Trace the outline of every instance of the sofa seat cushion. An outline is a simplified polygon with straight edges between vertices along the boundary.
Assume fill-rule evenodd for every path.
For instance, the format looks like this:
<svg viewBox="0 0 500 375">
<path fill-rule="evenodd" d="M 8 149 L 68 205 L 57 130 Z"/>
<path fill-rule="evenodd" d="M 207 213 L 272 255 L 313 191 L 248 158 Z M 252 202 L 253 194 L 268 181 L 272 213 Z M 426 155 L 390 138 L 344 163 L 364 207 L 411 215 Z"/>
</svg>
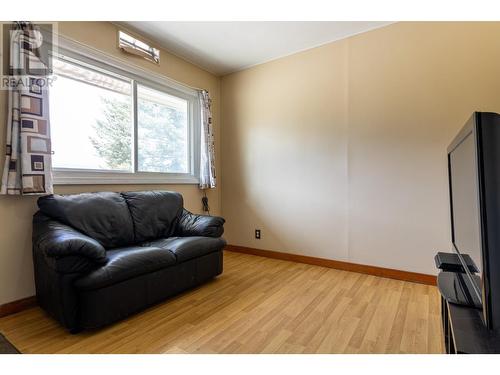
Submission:
<svg viewBox="0 0 500 375">
<path fill-rule="evenodd" d="M 144 243 L 143 246 L 157 247 L 171 251 L 175 256 L 177 260 L 177 263 L 179 263 L 214 252 L 222 250 L 226 244 L 225 240 L 221 238 L 217 238 L 197 236 L 191 237 L 173 237 L 155 240 Z"/>
<path fill-rule="evenodd" d="M 176 256 L 171 252 L 162 248 L 150 246 L 149 247 L 139 246 L 131 246 L 107 251 L 108 262 L 101 267 L 76 280 L 75 285 L 78 289 L 87 290 L 99 289 L 119 282 L 174 265 L 176 262 Z"/>
</svg>

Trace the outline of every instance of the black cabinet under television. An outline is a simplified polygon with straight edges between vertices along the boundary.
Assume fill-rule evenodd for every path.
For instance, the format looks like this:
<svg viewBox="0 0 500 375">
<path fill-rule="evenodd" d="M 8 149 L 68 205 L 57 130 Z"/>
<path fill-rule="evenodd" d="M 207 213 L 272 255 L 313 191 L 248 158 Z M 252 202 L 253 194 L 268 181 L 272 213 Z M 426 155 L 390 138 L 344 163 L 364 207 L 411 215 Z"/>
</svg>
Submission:
<svg viewBox="0 0 500 375">
<path fill-rule="evenodd" d="M 441 269 L 440 273 L 437 280 L 437 285 L 441 295 L 441 314 L 443 327 L 444 341 L 446 353 L 451 354 L 489 354 L 500 353 L 500 332 L 489 329 L 484 323 L 482 310 L 474 305 L 474 298 L 468 299 L 467 292 L 466 278 L 463 277 L 463 272 L 456 272 L 456 267 L 460 267 L 460 263 L 456 254 L 448 254 L 440 253 L 435 258 L 437 267 Z M 450 263 L 444 264 L 439 262 L 439 259 L 444 259 L 445 254 Z M 456 257 L 455 261 L 452 260 Z"/>
<path fill-rule="evenodd" d="M 500 353 L 500 336 L 499 334 L 487 329 L 482 320 L 482 316 L 481 311 L 475 308 L 458 305 L 447 302 L 445 298 L 441 296 L 441 311 L 445 344 L 446 353 L 451 354 L 487 354 Z"/>
</svg>

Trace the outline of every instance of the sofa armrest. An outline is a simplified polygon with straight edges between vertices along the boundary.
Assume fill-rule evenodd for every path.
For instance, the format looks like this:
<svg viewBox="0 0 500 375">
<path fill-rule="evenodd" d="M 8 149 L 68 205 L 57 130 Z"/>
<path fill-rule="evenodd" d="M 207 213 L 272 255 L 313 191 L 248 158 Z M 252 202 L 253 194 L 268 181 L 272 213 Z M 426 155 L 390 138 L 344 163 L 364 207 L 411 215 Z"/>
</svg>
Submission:
<svg viewBox="0 0 500 375">
<path fill-rule="evenodd" d="M 63 258 L 66 260 L 72 259 L 77 261 L 80 266 L 76 268 L 81 269 L 83 263 L 97 264 L 104 264 L 107 260 L 105 248 L 100 243 L 68 226 L 52 219 L 38 212 L 34 217 L 33 224 L 33 246 L 34 250 L 42 253 L 45 258 L 47 258 L 49 264 L 55 264 L 54 262 Z M 61 264 L 71 264 L 75 263 L 74 261 L 68 262 L 65 261 Z"/>
<path fill-rule="evenodd" d="M 221 237 L 224 231 L 223 224 L 225 223 L 225 219 L 221 217 L 194 214 L 184 209 L 183 210 L 180 220 L 179 229 L 179 235 L 183 237 L 192 236 Z"/>
</svg>

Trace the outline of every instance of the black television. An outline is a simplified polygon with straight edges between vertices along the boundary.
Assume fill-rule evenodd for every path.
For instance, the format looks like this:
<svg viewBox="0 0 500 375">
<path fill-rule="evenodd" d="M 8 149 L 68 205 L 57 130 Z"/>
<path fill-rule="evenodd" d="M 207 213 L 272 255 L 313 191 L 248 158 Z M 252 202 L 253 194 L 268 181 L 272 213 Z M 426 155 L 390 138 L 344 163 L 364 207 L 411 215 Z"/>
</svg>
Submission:
<svg viewBox="0 0 500 375">
<path fill-rule="evenodd" d="M 475 306 L 482 309 L 483 320 L 488 329 L 500 330 L 500 114 L 485 112 L 475 112 L 456 136 L 448 148 L 448 164 L 451 222 L 451 232 L 453 247 L 465 271 L 461 277 L 465 288 Z M 465 254 L 472 258 L 479 272 L 473 273 L 466 264 Z"/>
</svg>

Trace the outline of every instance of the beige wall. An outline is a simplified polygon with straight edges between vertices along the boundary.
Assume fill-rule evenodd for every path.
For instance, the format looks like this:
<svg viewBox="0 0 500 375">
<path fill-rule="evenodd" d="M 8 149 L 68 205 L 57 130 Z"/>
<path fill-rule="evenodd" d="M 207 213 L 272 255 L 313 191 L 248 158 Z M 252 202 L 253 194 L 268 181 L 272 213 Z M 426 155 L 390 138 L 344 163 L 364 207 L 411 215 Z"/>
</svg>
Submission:
<svg viewBox="0 0 500 375">
<path fill-rule="evenodd" d="M 446 162 L 446 147 L 474 110 L 500 112 L 500 23 L 398 23 L 226 76 L 222 80 L 222 165 L 223 213 L 227 220 L 226 238 L 232 244 L 295 253 L 426 273 L 434 273 L 433 254 L 450 249 L 449 220 Z M 262 229 L 262 240 L 254 240 L 254 228 Z"/>
<path fill-rule="evenodd" d="M 347 42 L 341 41 L 224 77 L 222 87 L 223 128 L 222 145 L 224 175 L 222 181 L 224 191 L 223 212 L 226 219 L 226 238 L 232 244 L 346 260 L 348 256 L 347 249 L 347 150 L 347 115 L 346 111 L 347 61 Z M 254 228 L 262 229 L 262 240 L 254 240 Z"/>
<path fill-rule="evenodd" d="M 31 218 L 36 209 L 36 197 L 26 197 L 0 196 L 0 305 L 15 300 L 34 295 L 34 287 L 31 251 Z M 163 50 L 161 52 L 161 62 L 158 66 L 134 57 L 124 57 L 117 48 L 116 38 L 117 34 L 116 26 L 110 23 L 102 22 L 63 22 L 58 24 L 60 33 L 68 37 L 120 58 L 125 58 L 129 61 L 133 61 L 138 65 L 151 70 L 188 85 L 208 89 L 213 100 L 213 111 L 214 129 L 216 141 L 216 161 L 220 177 L 220 94 L 220 79 L 213 75 Z M 74 193 L 88 191 L 112 191 L 161 189 L 166 190 L 174 190 L 183 194 L 186 207 L 195 212 L 201 212 L 201 195 L 197 185 L 97 185 L 95 186 L 55 186 L 56 193 Z M 221 188 L 209 192 L 210 205 L 214 214 L 221 214 Z M 0 123 L 5 124 L 7 96 L 5 91 L 0 91 Z M 0 145 L 1 163 L 3 167 L 4 154 L 5 127 L 0 125 Z"/>
</svg>

